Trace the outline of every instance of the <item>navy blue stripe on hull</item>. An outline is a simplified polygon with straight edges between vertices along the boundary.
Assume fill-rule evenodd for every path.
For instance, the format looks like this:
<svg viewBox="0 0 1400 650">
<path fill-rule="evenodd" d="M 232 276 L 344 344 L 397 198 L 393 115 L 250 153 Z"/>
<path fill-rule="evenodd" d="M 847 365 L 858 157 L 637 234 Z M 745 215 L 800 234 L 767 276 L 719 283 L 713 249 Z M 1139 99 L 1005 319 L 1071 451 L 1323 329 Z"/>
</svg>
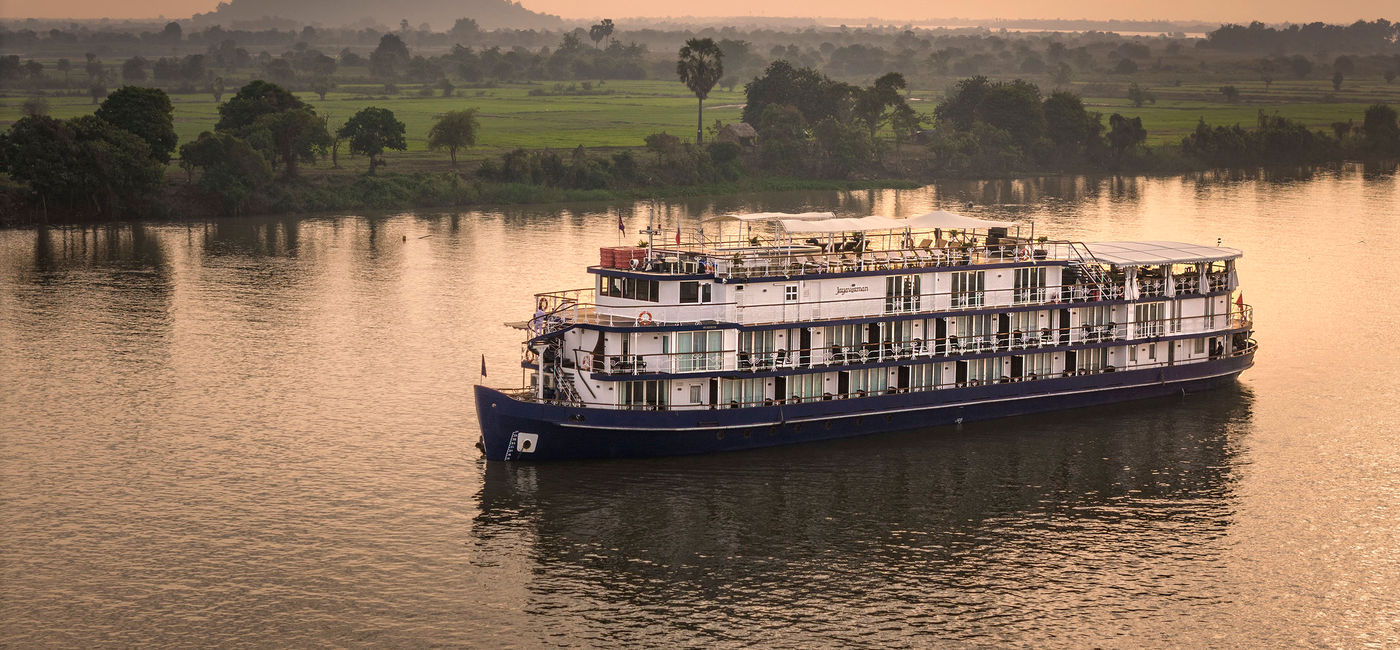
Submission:
<svg viewBox="0 0 1400 650">
<path fill-rule="evenodd" d="M 476 386 L 477 409 L 488 460 L 504 460 L 517 435 L 534 434 L 529 452 L 510 449 L 509 461 L 538 461 L 593 458 L 632 458 L 685 455 L 739 450 L 930 427 L 1202 391 L 1233 381 L 1253 363 L 1250 355 L 1154 369 L 908 393 L 780 406 L 714 410 L 638 411 L 574 408 L 519 401 L 488 387 Z"/>
</svg>

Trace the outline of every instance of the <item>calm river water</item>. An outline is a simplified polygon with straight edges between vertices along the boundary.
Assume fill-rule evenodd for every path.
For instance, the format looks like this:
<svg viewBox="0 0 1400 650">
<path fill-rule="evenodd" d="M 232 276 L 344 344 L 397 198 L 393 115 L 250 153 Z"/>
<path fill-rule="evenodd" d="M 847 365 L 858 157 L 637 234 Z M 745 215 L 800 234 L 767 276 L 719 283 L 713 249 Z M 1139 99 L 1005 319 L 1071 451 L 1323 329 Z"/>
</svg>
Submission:
<svg viewBox="0 0 1400 650">
<path fill-rule="evenodd" d="M 616 244 L 619 212 L 632 232 L 645 225 L 647 205 L 579 205 L 472 212 L 266 219 L 0 232 L 0 646 L 688 645 L 1230 645 L 1400 646 L 1400 317 L 1400 178 L 1352 168 L 1294 176 L 1080 179 L 948 184 L 910 191 L 765 195 L 662 205 L 664 228 L 723 211 L 834 209 L 844 214 L 917 214 L 935 207 L 1036 222 L 1036 232 L 1085 239 L 1162 239 L 1224 244 L 1247 251 L 1240 265 L 1245 300 L 1255 305 L 1260 354 L 1238 386 L 1182 399 L 730 455 L 639 461 L 510 466 L 481 461 L 470 391 L 485 353 L 493 384 L 519 382 L 517 333 L 501 323 L 530 316 L 532 292 L 584 286 L 599 246 Z"/>
</svg>

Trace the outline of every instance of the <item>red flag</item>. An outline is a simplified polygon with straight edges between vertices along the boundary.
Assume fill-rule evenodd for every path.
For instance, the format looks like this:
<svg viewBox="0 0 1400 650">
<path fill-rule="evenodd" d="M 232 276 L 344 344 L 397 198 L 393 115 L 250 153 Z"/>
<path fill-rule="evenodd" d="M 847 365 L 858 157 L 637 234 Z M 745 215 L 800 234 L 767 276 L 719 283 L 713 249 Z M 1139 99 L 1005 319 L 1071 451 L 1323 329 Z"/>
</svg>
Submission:
<svg viewBox="0 0 1400 650">
<path fill-rule="evenodd" d="M 681 244 L 681 228 L 678 222 L 677 227 L 675 241 L 676 244 L 679 245 Z"/>
<path fill-rule="evenodd" d="M 625 226 L 623 220 L 622 214 L 619 214 L 618 219 L 618 230 L 625 234 Z"/>
<path fill-rule="evenodd" d="M 1238 295 L 1236 303 L 1239 308 L 1243 309 L 1244 305 L 1242 291 Z"/>
</svg>

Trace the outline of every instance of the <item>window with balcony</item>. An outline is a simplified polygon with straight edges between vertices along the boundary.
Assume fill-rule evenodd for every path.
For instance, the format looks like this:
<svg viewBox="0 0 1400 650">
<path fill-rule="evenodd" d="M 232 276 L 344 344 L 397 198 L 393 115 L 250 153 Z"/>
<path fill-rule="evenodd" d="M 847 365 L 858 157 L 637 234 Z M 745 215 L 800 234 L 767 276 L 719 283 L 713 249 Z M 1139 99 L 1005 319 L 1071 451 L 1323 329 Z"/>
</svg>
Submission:
<svg viewBox="0 0 1400 650">
<path fill-rule="evenodd" d="M 906 313 L 918 311 L 920 302 L 920 276 L 916 274 L 908 275 L 890 276 L 886 278 L 886 292 L 885 313 Z"/>
<path fill-rule="evenodd" d="M 625 408 L 632 409 L 661 409 L 667 404 L 667 389 L 669 382 L 664 380 L 649 380 L 647 381 L 638 381 L 620 382 L 620 405 Z"/>
<path fill-rule="evenodd" d="M 703 331 L 679 332 L 675 334 L 676 340 L 675 350 L 678 372 L 708 371 L 719 370 L 721 364 L 722 332 L 715 330 Z"/>
<path fill-rule="evenodd" d="M 1153 302 L 1151 303 L 1138 304 L 1134 306 L 1134 317 L 1136 336 L 1141 337 L 1153 337 L 1162 336 L 1164 332 L 1165 302 Z"/>
<path fill-rule="evenodd" d="M 984 293 L 985 289 L 985 271 L 980 271 L 952 272 L 951 295 L 953 308 L 972 308 L 984 306 L 985 301 Z"/>
<path fill-rule="evenodd" d="M 765 379 L 759 378 L 752 379 L 721 379 L 721 406 L 732 407 L 761 404 L 765 398 Z"/>
<path fill-rule="evenodd" d="M 1015 268 L 1014 277 L 1014 283 L 1013 300 L 1015 304 L 1032 304 L 1041 303 L 1046 300 L 1046 267 L 1041 267 Z"/>
</svg>

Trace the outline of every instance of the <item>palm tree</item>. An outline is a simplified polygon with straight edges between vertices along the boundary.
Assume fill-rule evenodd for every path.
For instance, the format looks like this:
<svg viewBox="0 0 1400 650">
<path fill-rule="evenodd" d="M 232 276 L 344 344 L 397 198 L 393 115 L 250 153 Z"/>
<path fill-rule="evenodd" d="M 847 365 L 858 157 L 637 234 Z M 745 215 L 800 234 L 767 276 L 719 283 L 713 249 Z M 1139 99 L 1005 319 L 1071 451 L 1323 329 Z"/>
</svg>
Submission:
<svg viewBox="0 0 1400 650">
<path fill-rule="evenodd" d="M 712 38 L 696 39 L 692 38 L 688 40 L 680 50 L 677 65 L 677 73 L 680 79 L 697 97 L 699 101 L 697 116 L 697 134 L 696 143 L 700 144 L 702 138 L 703 122 L 703 102 L 723 75 L 723 53 Z"/>
</svg>

